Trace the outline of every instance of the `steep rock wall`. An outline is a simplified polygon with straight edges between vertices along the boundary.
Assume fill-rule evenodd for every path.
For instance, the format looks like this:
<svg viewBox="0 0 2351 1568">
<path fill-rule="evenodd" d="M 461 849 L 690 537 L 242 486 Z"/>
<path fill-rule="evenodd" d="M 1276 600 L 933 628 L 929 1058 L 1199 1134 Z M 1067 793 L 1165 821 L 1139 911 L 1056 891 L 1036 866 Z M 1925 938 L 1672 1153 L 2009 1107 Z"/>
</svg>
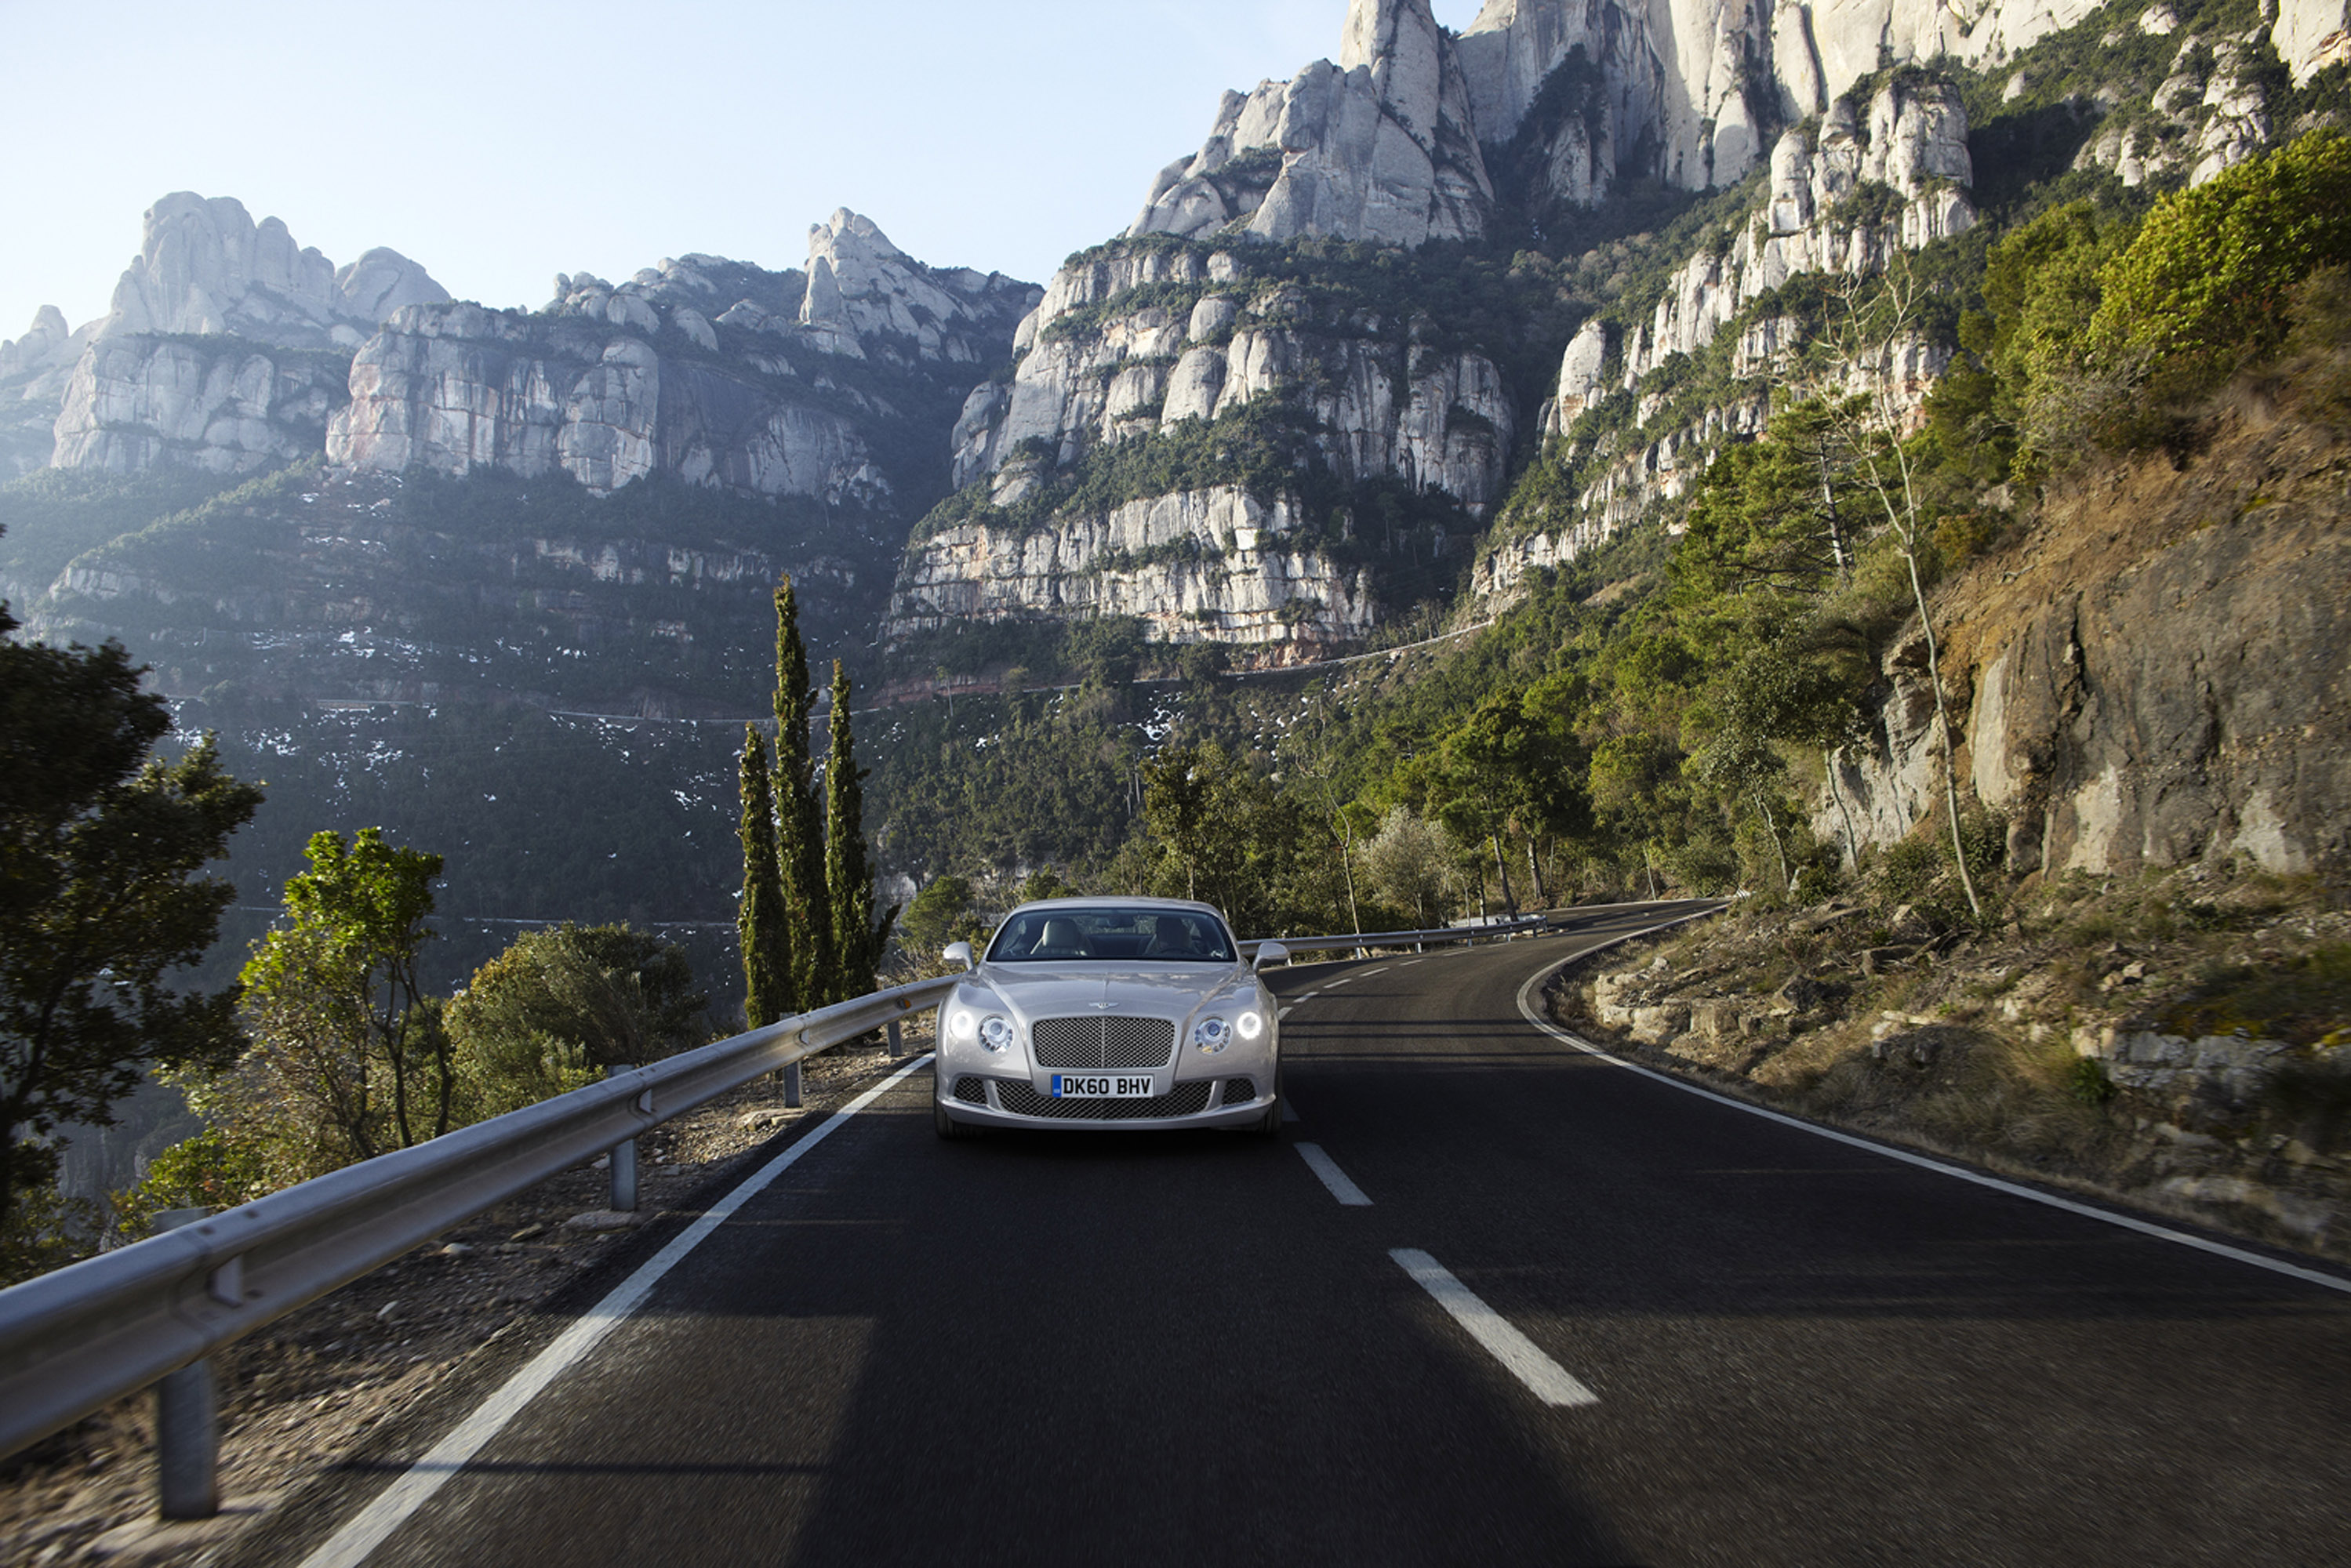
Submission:
<svg viewBox="0 0 2351 1568">
<path fill-rule="evenodd" d="M 1154 640 L 1174 643 L 1216 641 L 1293 651 L 1362 638 L 1375 622 L 1368 578 L 1290 539 L 1298 517 L 1297 503 L 1286 497 L 1265 503 L 1238 488 L 1176 492 L 1095 512 L 1057 516 L 1050 527 L 1022 528 L 969 522 L 943 529 L 909 555 L 893 593 L 887 626 L 893 638 L 934 630 L 959 621 L 990 622 L 1127 615 L 1142 618 Z"/>
<path fill-rule="evenodd" d="M 1976 799 L 2007 815 L 2012 869 L 2123 875 L 2240 852 L 2273 872 L 2340 873 L 2351 864 L 2351 831 L 2340 805 L 2351 793 L 2351 624 L 2338 586 L 2351 578 L 2342 434 L 2288 420 L 2263 430 L 2237 423 L 2185 472 L 2160 459 L 2089 480 L 2051 499 L 2026 547 L 1988 563 L 1939 597 L 1946 677 L 1959 700 L 1959 767 Z M 1840 779 L 1864 842 L 1888 842 L 1908 831 L 1941 800 L 1941 775 L 1921 638 L 1911 635 L 1889 654 L 1878 737 L 1864 754 L 1848 757 Z M 1824 838 L 1842 832 L 1834 803 L 1823 800 L 1814 827 Z"/>
<path fill-rule="evenodd" d="M 671 260 L 617 287 L 590 275 L 559 275 L 556 299 L 537 314 L 454 305 L 402 311 L 353 361 L 350 402 L 327 435 L 329 459 L 364 470 L 398 472 L 414 463 L 452 475 L 485 465 L 528 476 L 559 471 L 601 492 L 656 473 L 756 496 L 802 496 L 876 505 L 897 488 L 888 471 L 894 454 L 877 454 L 872 424 L 904 413 L 850 386 L 858 377 L 826 368 L 840 360 L 896 374 L 961 382 L 973 363 L 1002 354 L 1015 321 L 1038 300 L 1034 287 L 967 270 L 935 271 L 906 258 L 869 220 L 845 211 L 811 231 L 809 271 L 781 275 L 706 255 Z"/>
<path fill-rule="evenodd" d="M 315 248 L 298 247 L 280 219 L 255 223 L 240 202 L 183 192 L 164 197 L 142 215 L 142 247 L 118 282 L 108 318 L 60 341 L 52 322 L 38 351 L 53 361 L 66 344 L 78 347 L 70 372 L 53 389 L 54 375 L 29 381 L 23 397 L 56 396 L 48 464 L 128 472 L 158 465 L 223 473 L 248 472 L 319 450 L 329 415 L 342 402 L 349 356 L 381 322 L 403 308 L 445 302 L 450 297 L 423 268 L 391 249 L 372 249 L 340 270 Z"/>
</svg>

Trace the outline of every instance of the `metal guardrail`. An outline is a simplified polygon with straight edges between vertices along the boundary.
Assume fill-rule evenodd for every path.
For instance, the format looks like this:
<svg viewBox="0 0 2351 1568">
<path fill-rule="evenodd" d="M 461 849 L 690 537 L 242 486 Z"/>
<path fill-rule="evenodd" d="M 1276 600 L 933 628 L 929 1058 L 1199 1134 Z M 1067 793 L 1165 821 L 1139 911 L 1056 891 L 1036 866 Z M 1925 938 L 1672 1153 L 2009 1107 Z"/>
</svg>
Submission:
<svg viewBox="0 0 2351 1568">
<path fill-rule="evenodd" d="M 797 1104 L 797 1062 L 884 1026 L 945 1001 L 959 976 L 902 986 L 745 1033 L 350 1167 L 0 1291 L 0 1458 L 15 1452 L 123 1396 L 157 1383 L 532 1186 L 611 1152 L 616 1200 L 632 1207 L 634 1138 L 768 1072 L 789 1069 Z M 1509 938 L 1552 927 L 1541 914 L 1511 922 L 1421 930 L 1271 938 L 1239 945 L 1249 957 L 1270 939 L 1295 953 Z"/>
<path fill-rule="evenodd" d="M 26 1446 L 392 1260 L 432 1237 L 563 1171 L 597 1158 L 656 1125 L 758 1078 L 943 1000 L 954 977 L 918 982 L 785 1020 L 345 1168 L 0 1291 L 0 1456 Z"/>
</svg>

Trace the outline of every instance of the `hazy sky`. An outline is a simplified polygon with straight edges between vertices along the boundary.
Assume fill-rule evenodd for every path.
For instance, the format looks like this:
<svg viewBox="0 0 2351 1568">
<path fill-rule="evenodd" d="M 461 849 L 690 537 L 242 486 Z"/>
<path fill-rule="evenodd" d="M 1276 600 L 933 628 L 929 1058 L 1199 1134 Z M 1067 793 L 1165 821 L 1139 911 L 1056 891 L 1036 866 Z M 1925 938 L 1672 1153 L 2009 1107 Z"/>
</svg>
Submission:
<svg viewBox="0 0 2351 1568">
<path fill-rule="evenodd" d="M 1205 140 L 1222 89 L 1249 87 L 1337 53 L 1347 0 L 673 0 L 655 5 L 526 0 L 402 0 L 369 7 L 266 0 L 0 0 L 0 100 L 11 130 L 0 163 L 0 340 L 20 336 L 39 304 L 57 304 L 76 327 L 103 312 L 152 201 L 178 189 L 235 197 L 340 265 L 379 244 L 410 255 L 457 296 L 500 307 L 543 304 L 558 270 L 622 279 L 665 256 L 703 250 L 779 268 L 804 261 L 807 227 L 844 204 L 869 215 L 914 256 L 1043 280 L 1066 254 L 1109 237 L 1133 221 L 1156 170 Z M 1479 0 L 1435 0 L 1439 21 L 1466 27 Z"/>
</svg>

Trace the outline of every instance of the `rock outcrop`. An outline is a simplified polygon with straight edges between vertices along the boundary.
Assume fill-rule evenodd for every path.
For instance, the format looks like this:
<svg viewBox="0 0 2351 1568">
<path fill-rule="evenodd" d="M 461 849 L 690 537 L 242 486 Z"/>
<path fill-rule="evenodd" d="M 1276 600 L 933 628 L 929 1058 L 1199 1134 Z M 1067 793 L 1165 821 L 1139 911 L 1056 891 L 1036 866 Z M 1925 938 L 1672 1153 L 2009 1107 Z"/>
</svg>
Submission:
<svg viewBox="0 0 2351 1568">
<path fill-rule="evenodd" d="M 1290 497 L 1262 503 L 1242 489 L 1175 492 L 1104 509 L 1061 514 L 1047 528 L 982 522 L 956 524 L 931 537 L 910 555 L 896 585 L 886 626 L 893 639 L 967 621 L 995 622 L 1123 615 L 1141 618 L 1153 640 L 1169 643 L 1221 642 L 1261 648 L 1278 656 L 1363 638 L 1375 622 L 1369 574 L 1336 566 L 1324 553 L 1293 540 L 1301 507 Z"/>
<path fill-rule="evenodd" d="M 1312 235 L 1416 246 L 1428 239 L 1477 237 L 1490 219 L 1493 193 L 1476 137 L 1467 85 L 1450 41 L 1424 0 L 1352 0 L 1338 64 L 1320 60 L 1289 82 L 1262 84 L 1249 96 L 1228 92 L 1201 152 L 1162 172 L 1130 234 L 1165 233 L 1196 238 L 1234 228 L 1272 242 Z"/>
<path fill-rule="evenodd" d="M 360 351 L 350 370 L 350 402 L 326 435 L 329 458 L 360 469 L 397 473 L 413 464 L 453 475 L 484 465 L 528 476 L 561 471 L 600 493 L 655 473 L 755 496 L 799 496 L 875 507 L 937 460 L 882 432 L 904 415 L 872 387 L 880 371 L 967 385 L 969 365 L 1004 354 L 1015 322 L 1040 297 L 1034 287 L 967 270 L 937 272 L 906 257 L 868 220 L 845 211 L 811 231 L 810 270 L 780 274 L 705 255 L 669 260 L 617 287 L 590 274 L 558 276 L 555 299 L 536 314 L 451 304 L 405 309 Z"/>
<path fill-rule="evenodd" d="M 223 474 L 254 473 L 319 450 L 331 413 L 344 402 L 348 361 L 334 352 L 268 350 L 235 337 L 165 338 L 125 335 L 99 337 L 78 361 L 55 424 L 54 466 L 122 472 L 170 465 Z"/>
<path fill-rule="evenodd" d="M 2149 120 L 2104 126 L 2076 156 L 2076 168 L 2111 170 L 2126 187 L 2137 187 L 2150 181 L 2183 175 L 2189 184 L 2201 184 L 2262 152 L 2271 143 L 2273 129 L 2267 99 L 2261 83 L 2261 31 L 2257 28 L 2238 37 L 2183 36 L 2167 77 L 2152 95 Z M 2178 27 L 2168 12 L 2158 7 L 2141 16 L 2139 26 L 2158 36 L 2168 36 Z"/>
<path fill-rule="evenodd" d="M 58 396 L 48 461 L 52 465 L 127 471 L 162 465 L 222 473 L 248 473 L 319 449 L 329 413 L 343 402 L 349 355 L 393 312 L 450 298 L 421 267 L 391 249 L 372 249 L 340 270 L 315 248 L 298 247 L 285 224 L 273 216 L 256 225 L 240 202 L 183 192 L 164 197 L 144 214 L 142 248 L 117 284 L 110 314 L 89 334 Z"/>
<path fill-rule="evenodd" d="M 2351 63 L 2351 0 L 2280 0 L 2271 37 L 2277 52 L 2288 68 L 2297 87 L 2305 86 L 2313 76 L 2331 66 Z"/>
<path fill-rule="evenodd" d="M 1473 350 L 1428 347 L 1426 322 L 1367 317 L 1341 293 L 1255 273 L 1248 251 L 1114 250 L 1064 267 L 1015 341 L 1022 355 L 1011 382 L 975 391 L 956 430 L 955 480 L 959 487 L 995 474 L 1017 455 L 1066 467 L 1101 446 L 1238 413 L 1260 399 L 1272 399 L 1311 427 L 1322 458 L 1343 481 L 1397 477 L 1420 489 L 1445 492 L 1481 517 L 1498 501 L 1518 419 L 1494 362 Z M 1117 300 L 1140 289 L 1148 302 L 1120 309 Z"/>
<path fill-rule="evenodd" d="M 76 363 L 101 324 L 94 320 L 77 331 L 69 329 L 63 314 L 55 306 L 43 306 L 22 338 L 0 344 L 0 478 L 11 477 L 48 465 L 55 448 L 54 426 Z"/>
<path fill-rule="evenodd" d="M 1803 322 L 1765 309 L 1768 297 L 1799 276 L 1876 276 L 1895 255 L 1965 233 L 1976 224 L 1965 112 L 1957 89 L 1945 83 L 1895 80 L 1879 87 L 1865 106 L 1841 98 L 1813 129 L 1792 128 L 1773 147 L 1769 182 L 1755 217 L 1723 233 L 1721 247 L 1703 246 L 1671 276 L 1653 308 L 1614 335 L 1599 317 L 1586 322 L 1563 352 L 1556 393 L 1542 412 L 1542 437 L 1594 444 L 1600 455 L 1570 516 L 1546 517 L 1513 537 L 1494 540 L 1478 564 L 1473 586 L 1484 595 L 1512 593 L 1528 570 L 1562 565 L 1682 495 L 1727 438 L 1755 434 L 1768 419 L 1771 382 L 1786 373 L 1805 334 Z M 1898 417 L 1913 417 L 1949 361 L 1949 350 L 1914 333 L 1881 349 L 1875 361 L 1847 366 L 1844 390 L 1879 394 Z M 1725 331 L 1733 332 L 1720 366 L 1736 391 L 1692 418 L 1665 422 L 1675 369 L 1709 352 Z M 1617 394 L 1632 398 L 1632 427 L 1593 434 L 1582 422 Z"/>
<path fill-rule="evenodd" d="M 165 196 L 144 214 L 142 249 L 119 281 L 102 335 L 228 335 L 271 346 L 354 350 L 393 312 L 409 305 L 444 302 L 451 297 L 420 267 L 392 250 L 375 248 L 340 270 L 315 248 L 298 247 L 283 222 L 271 216 L 256 225 L 240 202 L 183 192 Z"/>
<path fill-rule="evenodd" d="M 2338 875 L 2351 863 L 2351 831 L 2337 805 L 2351 789 L 2345 714 L 2351 696 L 2351 630 L 2337 586 L 2351 570 L 2339 475 L 2343 446 L 2294 423 L 2229 429 L 2184 473 L 2161 457 L 2051 498 L 2036 526 L 2031 557 L 1959 586 L 1944 605 L 1944 675 L 1961 701 L 1959 764 L 1978 800 L 2006 815 L 2011 869 L 2123 875 L 2241 852 L 2272 872 Z M 1912 635 L 1887 655 L 1879 735 L 1840 770 L 1840 783 L 1864 843 L 1900 839 L 1942 800 L 1923 639 Z M 1826 800 L 1814 825 L 1826 841 L 1842 830 Z"/>
</svg>

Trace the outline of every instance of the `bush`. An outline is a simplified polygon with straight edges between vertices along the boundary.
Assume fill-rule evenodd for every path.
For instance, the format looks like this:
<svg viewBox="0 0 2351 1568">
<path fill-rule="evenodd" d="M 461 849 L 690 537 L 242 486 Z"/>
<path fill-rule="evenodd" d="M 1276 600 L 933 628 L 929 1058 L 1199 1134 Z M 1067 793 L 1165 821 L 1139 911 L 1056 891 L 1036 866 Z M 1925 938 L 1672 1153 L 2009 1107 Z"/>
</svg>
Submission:
<svg viewBox="0 0 2351 1568">
<path fill-rule="evenodd" d="M 2157 402 L 2173 402 L 2210 392 L 2243 365 L 2274 355 L 2283 345 L 2291 324 L 2291 290 L 2319 267 L 2351 262 L 2351 140 L 2336 130 L 2319 131 L 2157 204 L 2127 249 L 2105 267 L 2100 276 L 2101 299 L 2088 333 L 2091 351 L 2115 363 L 2144 355 L 2148 362 L 2146 390 Z"/>
</svg>

